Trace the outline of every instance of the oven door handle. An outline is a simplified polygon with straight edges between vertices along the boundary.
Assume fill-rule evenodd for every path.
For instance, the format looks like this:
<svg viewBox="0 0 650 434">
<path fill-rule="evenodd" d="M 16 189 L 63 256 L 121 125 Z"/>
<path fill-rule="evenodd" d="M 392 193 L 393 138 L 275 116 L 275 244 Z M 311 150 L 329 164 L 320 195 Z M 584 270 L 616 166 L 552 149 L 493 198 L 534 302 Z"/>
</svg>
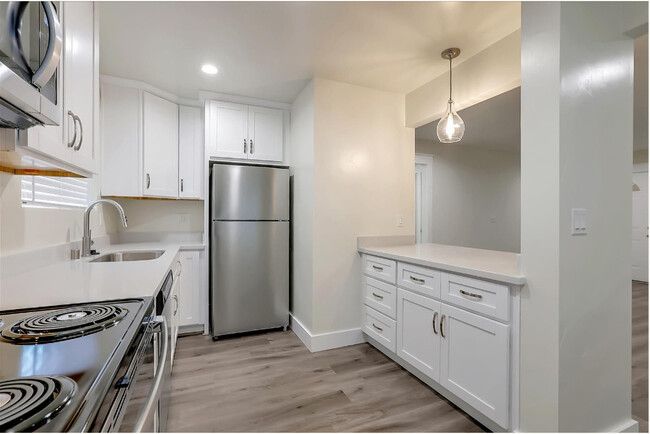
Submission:
<svg viewBox="0 0 650 434">
<path fill-rule="evenodd" d="M 169 343 L 168 336 L 167 321 L 164 316 L 157 316 L 155 321 L 161 323 L 163 348 L 151 392 L 134 428 L 134 432 L 141 432 L 151 411 L 154 410 L 154 406 L 158 401 L 159 393 L 165 371 L 167 360 L 167 353 L 169 350 Z"/>
</svg>

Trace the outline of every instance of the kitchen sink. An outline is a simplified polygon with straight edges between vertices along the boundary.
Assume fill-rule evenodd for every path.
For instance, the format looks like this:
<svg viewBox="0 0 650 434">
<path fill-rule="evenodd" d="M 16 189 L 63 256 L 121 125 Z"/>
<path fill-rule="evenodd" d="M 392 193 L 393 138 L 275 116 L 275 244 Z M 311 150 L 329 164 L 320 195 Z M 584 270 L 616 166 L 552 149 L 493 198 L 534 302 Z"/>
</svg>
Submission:
<svg viewBox="0 0 650 434">
<path fill-rule="evenodd" d="M 128 251 L 116 252 L 100 256 L 90 261 L 91 262 L 116 262 L 137 261 L 141 261 L 157 259 L 164 254 L 165 250 L 154 250 L 150 251 Z"/>
</svg>

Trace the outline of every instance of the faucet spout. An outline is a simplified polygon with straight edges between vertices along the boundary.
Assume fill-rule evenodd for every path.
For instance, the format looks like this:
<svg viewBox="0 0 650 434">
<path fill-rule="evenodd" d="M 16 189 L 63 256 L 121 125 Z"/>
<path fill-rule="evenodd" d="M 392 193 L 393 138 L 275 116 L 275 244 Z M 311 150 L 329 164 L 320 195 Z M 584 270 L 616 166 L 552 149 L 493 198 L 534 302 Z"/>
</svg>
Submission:
<svg viewBox="0 0 650 434">
<path fill-rule="evenodd" d="M 91 250 L 92 242 L 90 226 L 90 214 L 96 205 L 105 203 L 114 206 L 117 210 L 122 224 L 125 229 L 127 226 L 127 219 L 124 210 L 120 204 L 113 200 L 107 199 L 100 199 L 91 203 L 84 212 L 84 220 L 83 224 L 84 232 L 82 240 L 81 256 L 86 257 L 91 255 Z"/>
</svg>

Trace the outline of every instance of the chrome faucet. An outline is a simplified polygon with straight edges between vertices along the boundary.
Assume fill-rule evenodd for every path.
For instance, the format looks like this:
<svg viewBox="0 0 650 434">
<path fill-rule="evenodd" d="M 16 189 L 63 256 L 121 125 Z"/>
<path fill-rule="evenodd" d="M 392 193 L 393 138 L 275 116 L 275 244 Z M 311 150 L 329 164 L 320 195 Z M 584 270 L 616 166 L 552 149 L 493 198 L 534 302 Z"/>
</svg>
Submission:
<svg viewBox="0 0 650 434">
<path fill-rule="evenodd" d="M 99 199 L 89 205 L 84 212 L 84 232 L 82 242 L 81 256 L 86 257 L 91 255 L 91 247 L 93 243 L 91 236 L 90 223 L 90 213 L 95 206 L 102 203 L 113 205 L 117 210 L 122 222 L 123 227 L 127 228 L 127 219 L 124 211 L 121 205 L 114 200 L 106 199 Z"/>
</svg>

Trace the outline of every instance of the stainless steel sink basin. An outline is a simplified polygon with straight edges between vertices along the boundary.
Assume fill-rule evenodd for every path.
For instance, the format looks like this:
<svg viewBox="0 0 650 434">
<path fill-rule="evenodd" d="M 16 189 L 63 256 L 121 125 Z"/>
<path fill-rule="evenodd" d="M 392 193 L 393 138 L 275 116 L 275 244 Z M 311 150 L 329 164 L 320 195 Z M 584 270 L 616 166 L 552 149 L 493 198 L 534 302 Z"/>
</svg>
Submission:
<svg viewBox="0 0 650 434">
<path fill-rule="evenodd" d="M 100 256 L 90 261 L 91 262 L 116 262 L 135 261 L 139 261 L 152 260 L 158 258 L 164 254 L 164 250 L 153 250 L 151 251 L 128 251 L 116 252 Z"/>
</svg>

